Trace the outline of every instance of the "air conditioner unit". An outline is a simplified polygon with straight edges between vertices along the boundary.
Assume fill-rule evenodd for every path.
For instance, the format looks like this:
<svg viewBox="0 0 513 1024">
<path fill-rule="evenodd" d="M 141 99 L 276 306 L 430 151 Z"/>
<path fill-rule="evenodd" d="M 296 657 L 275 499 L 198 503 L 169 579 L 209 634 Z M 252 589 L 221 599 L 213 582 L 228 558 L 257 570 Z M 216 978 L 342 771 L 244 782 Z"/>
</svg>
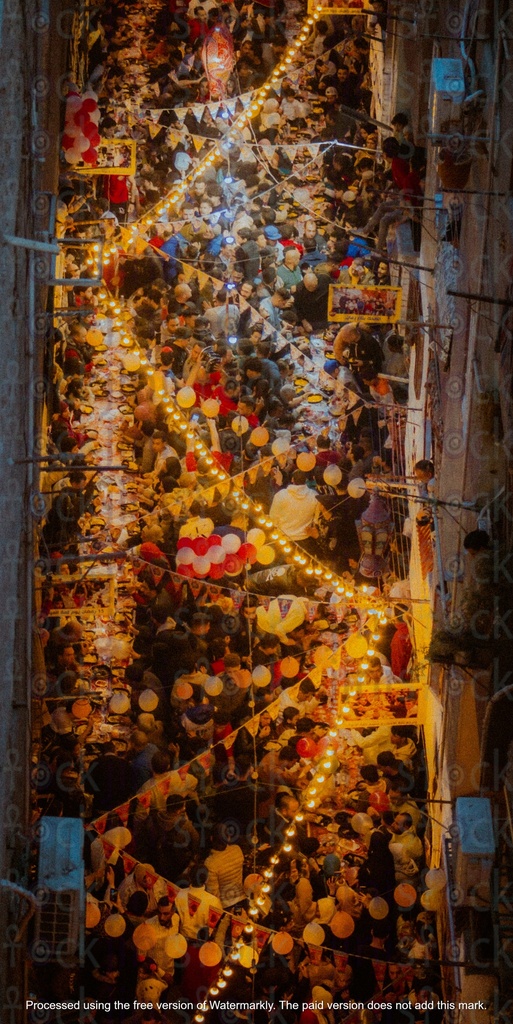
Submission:
<svg viewBox="0 0 513 1024">
<path fill-rule="evenodd" d="M 52 962 L 66 960 L 73 962 L 81 961 L 83 956 L 84 884 L 83 845 L 83 825 L 81 819 L 52 817 L 43 817 L 39 823 L 38 894 L 39 907 L 35 919 L 35 948 L 37 952 L 36 960 Z"/>
<path fill-rule="evenodd" d="M 446 135 L 442 128 L 445 122 L 458 122 L 461 115 L 461 107 L 465 97 L 465 84 L 462 60 L 458 59 L 434 58 L 431 63 L 430 110 L 430 135 Z"/>
<path fill-rule="evenodd" d="M 490 800 L 486 798 L 462 797 L 456 799 L 455 822 L 457 826 L 457 838 L 454 844 L 455 859 L 454 878 L 455 885 L 460 894 L 457 903 L 462 906 L 482 906 L 490 901 L 490 882 L 495 856 L 495 841 Z"/>
</svg>

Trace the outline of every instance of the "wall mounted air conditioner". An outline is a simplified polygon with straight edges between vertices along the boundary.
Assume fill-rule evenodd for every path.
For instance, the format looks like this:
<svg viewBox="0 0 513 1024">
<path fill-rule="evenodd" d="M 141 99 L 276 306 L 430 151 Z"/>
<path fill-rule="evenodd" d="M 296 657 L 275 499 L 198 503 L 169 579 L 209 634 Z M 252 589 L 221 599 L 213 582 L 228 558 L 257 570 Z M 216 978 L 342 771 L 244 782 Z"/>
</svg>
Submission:
<svg viewBox="0 0 513 1024">
<path fill-rule="evenodd" d="M 81 961 L 83 953 L 84 881 L 83 846 L 83 824 L 80 818 L 43 817 L 38 825 L 39 843 L 37 894 L 39 905 L 35 921 L 35 959 L 40 961 Z"/>
<path fill-rule="evenodd" d="M 437 137 L 446 133 L 443 127 L 447 121 L 454 123 L 459 121 L 461 116 L 461 109 L 465 96 L 465 84 L 462 60 L 458 59 L 434 58 L 431 65 L 430 104 L 430 134 Z"/>
<path fill-rule="evenodd" d="M 457 826 L 457 837 L 454 843 L 455 860 L 454 881 L 458 896 L 457 903 L 462 906 L 483 906 L 490 902 L 490 881 L 495 858 L 495 841 L 490 800 L 486 798 L 462 797 L 456 799 L 455 822 Z"/>
</svg>

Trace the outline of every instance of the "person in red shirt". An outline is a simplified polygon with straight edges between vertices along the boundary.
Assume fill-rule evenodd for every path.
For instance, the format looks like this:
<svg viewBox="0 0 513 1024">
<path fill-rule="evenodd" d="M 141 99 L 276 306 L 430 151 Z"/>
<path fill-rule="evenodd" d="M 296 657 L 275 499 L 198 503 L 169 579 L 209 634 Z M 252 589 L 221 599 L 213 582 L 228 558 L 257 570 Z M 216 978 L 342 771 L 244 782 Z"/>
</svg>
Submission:
<svg viewBox="0 0 513 1024">
<path fill-rule="evenodd" d="M 116 216 L 120 221 L 125 222 L 127 218 L 128 204 L 130 197 L 128 183 L 128 175 L 119 175 L 113 174 L 103 176 L 103 192 L 104 196 L 109 202 L 109 208 Z"/>
</svg>

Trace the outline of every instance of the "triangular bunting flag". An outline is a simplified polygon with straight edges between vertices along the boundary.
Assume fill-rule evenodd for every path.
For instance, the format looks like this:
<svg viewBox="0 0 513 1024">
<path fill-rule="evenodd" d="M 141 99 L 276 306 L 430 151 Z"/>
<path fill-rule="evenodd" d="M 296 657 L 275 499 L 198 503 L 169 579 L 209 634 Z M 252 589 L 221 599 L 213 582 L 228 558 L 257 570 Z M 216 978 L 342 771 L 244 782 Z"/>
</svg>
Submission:
<svg viewBox="0 0 513 1024">
<path fill-rule="evenodd" d="M 177 770 L 181 780 L 184 781 L 188 773 L 189 768 L 189 764 L 184 764 L 186 765 L 183 765 Z"/>
<path fill-rule="evenodd" d="M 102 844 L 106 860 L 108 861 L 112 856 L 116 848 L 114 845 L 104 839 L 103 838 Z"/>
<path fill-rule="evenodd" d="M 166 889 L 169 900 L 173 905 L 177 895 L 179 891 L 178 887 L 171 883 L 167 883 Z"/>
<path fill-rule="evenodd" d="M 149 124 L 148 129 L 151 139 L 155 139 L 160 132 L 164 126 L 159 125 Z"/>
<path fill-rule="evenodd" d="M 257 950 L 261 952 L 269 938 L 271 933 L 267 930 L 262 928 L 255 928 L 255 938 Z"/>
<path fill-rule="evenodd" d="M 218 910 L 214 907 L 208 907 L 208 915 L 207 919 L 209 928 L 214 929 L 218 923 L 223 915 L 223 912 Z"/>
<path fill-rule="evenodd" d="M 209 770 L 212 764 L 213 758 L 209 751 L 200 755 L 196 760 L 205 771 Z"/>
<path fill-rule="evenodd" d="M 168 797 L 171 786 L 171 780 L 168 776 L 158 781 L 157 787 L 156 787 L 163 796 Z"/>
<path fill-rule="evenodd" d="M 126 826 L 129 817 L 130 807 L 130 803 L 128 802 L 115 809 L 118 816 L 124 825 Z"/>
<path fill-rule="evenodd" d="M 194 916 L 201 904 L 201 900 L 195 897 L 188 893 L 187 896 L 187 902 L 188 910 L 190 917 Z"/>
<path fill-rule="evenodd" d="M 99 818 L 93 823 L 94 827 L 98 834 L 102 835 L 105 832 L 107 824 L 107 815 L 103 815 L 103 816 Z"/>
<path fill-rule="evenodd" d="M 240 921 L 232 920 L 231 925 L 231 936 L 233 940 L 237 940 L 242 934 L 244 930 L 244 923 Z"/>
<path fill-rule="evenodd" d="M 152 797 L 150 792 L 152 791 L 148 790 L 137 794 L 137 798 L 139 802 L 144 809 L 149 809 L 151 802 Z"/>
<path fill-rule="evenodd" d="M 134 871 L 136 866 L 138 862 L 134 858 L 127 854 L 123 852 L 122 858 L 124 869 L 126 874 L 130 874 Z"/>
<path fill-rule="evenodd" d="M 333 955 L 334 964 L 337 970 L 344 971 L 347 966 L 348 962 L 348 957 L 346 954 L 338 952 L 334 952 Z"/>
<path fill-rule="evenodd" d="M 319 964 L 322 959 L 322 948 L 307 944 L 307 946 L 310 962 L 313 964 Z"/>
</svg>

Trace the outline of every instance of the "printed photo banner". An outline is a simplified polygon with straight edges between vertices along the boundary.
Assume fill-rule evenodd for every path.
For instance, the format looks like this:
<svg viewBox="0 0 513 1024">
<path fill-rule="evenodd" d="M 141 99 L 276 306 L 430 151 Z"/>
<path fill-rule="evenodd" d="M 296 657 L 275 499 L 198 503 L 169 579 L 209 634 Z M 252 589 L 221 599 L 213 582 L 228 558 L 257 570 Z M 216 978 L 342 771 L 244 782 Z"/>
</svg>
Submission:
<svg viewBox="0 0 513 1024">
<path fill-rule="evenodd" d="M 328 321 L 333 322 L 356 322 L 363 319 L 372 323 L 394 323 L 400 319 L 401 312 L 402 288 L 389 286 L 383 287 L 373 286 L 357 287 L 333 284 L 329 288 L 328 311 Z"/>
<path fill-rule="evenodd" d="M 74 164 L 74 170 L 89 175 L 122 175 L 133 176 L 136 171 L 136 142 L 131 139 L 114 139 L 102 138 L 97 147 L 97 158 L 94 166 L 84 163 Z"/>
<path fill-rule="evenodd" d="M 339 718 L 343 720 L 343 727 L 350 729 L 375 728 L 385 725 L 416 725 L 418 721 L 419 699 L 420 687 L 414 687 L 407 684 L 393 683 L 374 688 L 368 684 L 355 692 L 356 683 L 349 692 L 347 686 L 341 685 L 339 691 Z"/>
</svg>

